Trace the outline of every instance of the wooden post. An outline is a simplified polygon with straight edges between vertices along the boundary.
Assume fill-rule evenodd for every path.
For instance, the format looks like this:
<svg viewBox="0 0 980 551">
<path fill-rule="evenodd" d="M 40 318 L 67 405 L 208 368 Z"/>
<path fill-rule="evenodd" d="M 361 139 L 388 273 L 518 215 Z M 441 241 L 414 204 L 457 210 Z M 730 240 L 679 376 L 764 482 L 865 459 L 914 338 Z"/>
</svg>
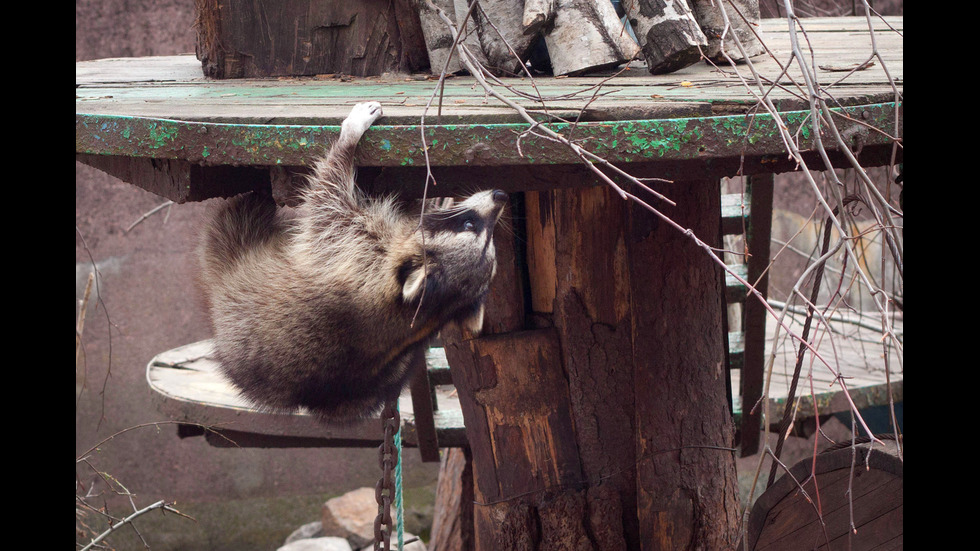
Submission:
<svg viewBox="0 0 980 551">
<path fill-rule="evenodd" d="M 551 282 L 531 280 L 532 293 L 543 289 L 546 295 L 554 294 L 553 321 L 560 334 L 583 477 L 587 487 L 585 497 L 589 513 L 589 527 L 595 549 L 637 549 L 639 540 L 636 511 L 635 464 L 635 406 L 633 393 L 631 296 L 628 253 L 629 205 L 607 186 L 574 190 L 561 190 L 540 194 L 537 219 L 532 217 L 533 207 L 528 209 L 529 223 L 536 221 L 554 227 L 554 261 L 556 278 Z M 536 246 L 528 263 L 549 263 Z M 545 244 L 544 251 L 553 247 Z"/>
<path fill-rule="evenodd" d="M 733 543 L 738 524 L 737 485 L 722 358 L 720 269 L 688 237 L 602 186 L 526 193 L 527 284 L 532 312 L 505 324 L 491 323 L 493 334 L 474 339 L 451 333 L 445 340 L 473 454 L 475 549 L 675 549 L 695 544 L 710 549 Z M 715 182 L 664 186 L 664 190 L 679 206 L 667 213 L 702 236 L 718 236 L 720 200 Z"/>
<path fill-rule="evenodd" d="M 742 457 L 756 454 L 759 448 L 762 423 L 762 407 L 758 403 L 762 396 L 766 358 L 767 321 L 768 313 L 759 298 L 749 295 L 744 304 L 744 354 L 740 393 L 742 397 L 741 452 Z M 774 178 L 772 174 L 749 177 L 747 191 L 751 199 L 751 221 L 747 237 L 748 263 L 747 281 L 755 285 L 764 301 L 768 294 Z"/>
<path fill-rule="evenodd" d="M 708 41 L 698 24 L 686 0 L 635 0 L 623 3 L 636 34 L 651 73 L 656 74 L 668 73 L 689 66 L 701 59 L 701 49 L 707 46 Z"/>
</svg>

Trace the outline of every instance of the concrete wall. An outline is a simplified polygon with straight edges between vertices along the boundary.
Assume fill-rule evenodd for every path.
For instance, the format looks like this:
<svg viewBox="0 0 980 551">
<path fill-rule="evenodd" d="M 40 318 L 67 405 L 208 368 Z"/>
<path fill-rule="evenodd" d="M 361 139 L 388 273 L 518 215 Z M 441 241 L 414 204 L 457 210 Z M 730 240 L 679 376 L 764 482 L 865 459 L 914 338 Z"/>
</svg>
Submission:
<svg viewBox="0 0 980 551">
<path fill-rule="evenodd" d="M 195 231 L 207 204 L 175 205 L 148 218 L 126 233 L 127 227 L 165 200 L 76 162 L 76 295 L 79 299 L 93 260 L 100 269 L 99 300 L 89 305 L 84 332 L 84 357 L 76 366 L 76 456 L 102 440 L 126 428 L 167 419 L 152 407 L 144 373 L 148 361 L 161 351 L 209 337 L 209 330 L 192 288 L 191 256 Z M 362 486 L 375 486 L 379 475 L 376 449 L 261 450 L 212 448 L 201 438 L 178 439 L 174 425 L 134 429 L 112 439 L 88 458 L 90 465 L 116 479 L 133 493 L 138 507 L 163 499 L 176 502 L 179 510 L 194 517 L 197 522 L 155 512 L 135 524 L 154 550 L 273 550 L 298 525 L 319 519 L 320 506 L 325 499 Z M 76 1 L 76 61 L 108 57 L 175 54 L 194 51 L 194 0 Z M 407 450 L 404 468 L 408 495 L 423 505 L 431 501 L 438 466 L 420 463 L 415 452 Z M 105 500 L 111 513 L 122 517 L 133 511 L 126 498 L 107 494 Z M 88 465 L 76 464 L 76 477 L 87 488 L 97 477 Z M 118 549 L 141 548 L 133 532 L 115 540 Z M 102 526 L 95 514 L 84 519 L 95 527 Z M 93 492 L 107 491 L 104 484 L 96 483 Z"/>
</svg>

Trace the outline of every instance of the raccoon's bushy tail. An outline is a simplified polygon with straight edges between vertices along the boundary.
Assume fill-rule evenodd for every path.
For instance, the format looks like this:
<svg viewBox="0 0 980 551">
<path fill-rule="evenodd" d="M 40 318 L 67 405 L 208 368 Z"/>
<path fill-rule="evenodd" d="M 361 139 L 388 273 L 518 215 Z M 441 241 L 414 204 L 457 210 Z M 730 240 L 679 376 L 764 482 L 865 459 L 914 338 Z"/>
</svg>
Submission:
<svg viewBox="0 0 980 551">
<path fill-rule="evenodd" d="M 203 267 L 210 276 L 221 274 L 236 264 L 246 252 L 258 250 L 282 235 L 277 218 L 275 201 L 270 197 L 253 192 L 231 198 L 214 213 L 204 230 L 201 251 Z"/>
</svg>

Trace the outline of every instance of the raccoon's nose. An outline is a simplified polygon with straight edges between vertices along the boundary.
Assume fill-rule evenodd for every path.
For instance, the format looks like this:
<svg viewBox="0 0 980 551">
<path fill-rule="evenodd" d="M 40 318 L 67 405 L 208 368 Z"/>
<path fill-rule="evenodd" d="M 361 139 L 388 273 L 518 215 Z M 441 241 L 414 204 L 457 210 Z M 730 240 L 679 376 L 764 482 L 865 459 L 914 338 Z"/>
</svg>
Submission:
<svg viewBox="0 0 980 551">
<path fill-rule="evenodd" d="M 507 202 L 508 198 L 508 194 L 506 192 L 499 190 L 494 190 L 492 193 L 492 198 L 495 202 L 499 203 L 503 203 Z"/>
</svg>

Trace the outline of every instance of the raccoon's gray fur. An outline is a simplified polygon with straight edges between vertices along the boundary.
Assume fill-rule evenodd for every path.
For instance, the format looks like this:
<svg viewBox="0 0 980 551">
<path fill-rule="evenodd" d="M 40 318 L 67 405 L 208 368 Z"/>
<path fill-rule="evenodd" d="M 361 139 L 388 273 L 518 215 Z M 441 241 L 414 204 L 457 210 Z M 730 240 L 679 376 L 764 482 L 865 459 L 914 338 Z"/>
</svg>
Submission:
<svg viewBox="0 0 980 551">
<path fill-rule="evenodd" d="M 393 198 L 370 200 L 354 185 L 353 154 L 362 135 L 381 114 L 381 104 L 371 102 L 357 105 L 342 125 L 340 137 L 325 157 L 317 163 L 293 216 L 288 216 L 269 198 L 253 193 L 229 199 L 207 224 L 199 252 L 202 288 L 213 328 L 215 352 L 223 371 L 249 401 L 279 410 L 302 407 L 327 420 L 350 420 L 376 413 L 386 401 L 396 398 L 408 380 L 411 357 L 444 325 L 454 320 L 477 332 L 482 324 L 484 304 L 496 266 L 492 232 L 508 197 L 498 190 L 479 192 L 450 208 L 430 211 L 421 217 L 404 212 Z"/>
</svg>

